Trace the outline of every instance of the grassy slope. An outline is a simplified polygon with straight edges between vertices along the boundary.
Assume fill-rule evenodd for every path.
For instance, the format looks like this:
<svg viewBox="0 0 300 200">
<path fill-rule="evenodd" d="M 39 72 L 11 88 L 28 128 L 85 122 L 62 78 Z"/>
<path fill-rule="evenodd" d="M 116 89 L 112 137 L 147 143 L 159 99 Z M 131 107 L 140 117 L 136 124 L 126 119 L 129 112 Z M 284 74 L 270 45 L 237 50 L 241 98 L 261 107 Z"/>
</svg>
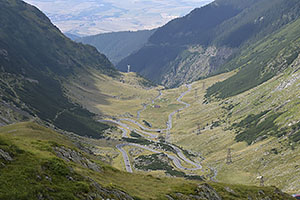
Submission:
<svg viewBox="0 0 300 200">
<path fill-rule="evenodd" d="M 276 185 L 288 192 L 296 192 L 299 185 L 297 173 L 299 164 L 297 155 L 300 150 L 293 140 L 282 137 L 278 140 L 275 136 L 248 146 L 246 142 L 236 142 L 237 133 L 242 133 L 243 129 L 238 128 L 230 129 L 234 123 L 238 123 L 251 114 L 256 115 L 266 110 L 272 110 L 265 117 L 271 116 L 273 112 L 282 113 L 274 122 L 279 129 L 284 128 L 285 131 L 292 131 L 288 124 L 296 124 L 300 119 L 298 112 L 298 89 L 298 72 L 291 74 L 299 65 L 295 60 L 293 67 L 284 74 L 273 79 L 258 87 L 234 97 L 224 100 L 205 103 L 204 97 L 206 89 L 218 81 L 223 81 L 237 72 L 223 74 L 193 83 L 193 90 L 184 97 L 183 101 L 190 103 L 191 107 L 180 113 L 179 120 L 175 114 L 171 133 L 171 141 L 187 150 L 192 150 L 195 154 L 199 153 L 206 158 L 203 163 L 205 171 L 198 174 L 210 176 L 210 167 L 218 169 L 217 179 L 224 182 L 256 185 L 260 182 L 255 178 L 260 174 L 266 175 L 266 185 Z M 118 80 L 107 79 L 94 74 L 92 80 L 87 76 L 82 78 L 81 82 L 76 86 L 76 90 L 72 89 L 74 95 L 85 95 L 86 99 L 78 100 L 92 110 L 99 113 L 99 108 L 104 111 L 106 115 L 119 117 L 129 112 L 134 120 L 137 111 L 143 106 L 135 106 L 144 103 L 151 103 L 150 99 L 156 97 L 158 93 L 155 88 L 146 92 L 135 83 L 129 84 L 122 83 Z M 156 127 L 165 127 L 166 120 L 168 115 L 182 105 L 176 104 L 176 98 L 187 88 L 181 87 L 176 89 L 164 90 L 161 98 L 154 103 L 162 107 L 160 108 L 147 107 L 142 113 L 140 123 L 144 119 Z M 109 155 L 112 159 L 110 164 L 124 171 L 122 156 L 116 156 L 113 145 L 104 148 L 98 145 L 99 149 L 104 150 L 98 154 L 104 156 Z M 124 97 L 135 95 L 130 101 L 126 98 L 106 98 L 107 103 L 101 103 L 97 95 L 104 94 L 120 95 L 121 92 Z M 228 148 L 232 148 L 234 164 L 228 166 L 225 163 Z M 196 134 L 198 122 L 202 130 L 200 135 Z M 125 74 L 128 80 L 136 79 L 130 74 Z M 138 155 L 149 155 L 149 152 L 142 152 Z M 200 155 L 192 159 L 200 161 Z M 167 106 L 174 103 L 178 106 L 174 107 Z M 256 140 L 257 136 L 253 136 L 250 141 Z M 280 90 L 276 89 L 282 84 L 281 88 L 286 88 Z M 125 148 L 128 152 L 134 148 Z M 162 174 L 154 171 L 150 174 Z M 218 125 L 211 129 L 212 124 Z M 116 86 L 123 89 L 116 90 Z M 110 81 L 110 87 L 106 84 Z M 197 97 L 194 96 L 197 89 Z M 117 131 L 115 135 L 121 134 Z M 131 108 L 131 104 L 136 105 Z"/>
<path fill-rule="evenodd" d="M 74 197 L 73 193 L 77 193 L 79 195 L 89 188 L 83 178 L 70 172 L 64 162 L 55 158 L 57 157 L 51 152 L 51 145 L 58 143 L 69 146 L 74 147 L 71 143 L 66 141 L 65 138 L 52 131 L 32 123 L 22 123 L 1 128 L 0 133 L 1 148 L 13 155 L 14 160 L 6 164 L 0 168 L 1 174 L 0 182 L 1 187 L 0 192 L 1 199 L 36 199 L 38 194 L 49 195 L 56 199 L 73 199 Z M 77 183 L 68 181 L 66 175 L 74 176 L 78 180 Z M 46 176 L 52 178 L 51 182 L 46 180 Z M 42 178 L 38 181 L 38 176 Z"/>
<path fill-rule="evenodd" d="M 281 72 L 296 59 L 299 52 L 300 41 L 299 34 L 299 28 L 300 20 L 298 20 L 286 26 L 281 30 L 249 46 L 242 51 L 240 55 L 235 58 L 224 66 L 224 71 L 239 67 L 241 70 L 234 76 L 221 83 L 216 84 L 209 88 L 206 96 L 209 97 L 215 96 L 223 99 L 232 96 L 239 94 L 259 85 L 273 77 L 280 72 Z"/>
<path fill-rule="evenodd" d="M 43 13 L 36 8 L 20 0 L 4 0 L 0 2 L 0 35 L 0 63 L 1 67 L 0 74 L 1 78 L 0 85 L 1 101 L 13 104 L 20 108 L 27 108 L 26 111 L 36 115 L 43 120 L 53 124 L 62 129 L 74 132 L 80 135 L 88 135 L 94 137 L 101 137 L 99 133 L 109 127 L 91 120 L 93 114 L 83 109 L 78 105 L 71 102 L 66 98 L 63 92 L 61 82 L 66 77 L 77 72 L 76 70 L 90 67 L 98 70 L 105 74 L 114 75 L 118 74 L 113 66 L 105 56 L 101 54 L 93 47 L 73 42 L 62 34 L 50 21 Z"/>
<path fill-rule="evenodd" d="M 168 117 L 171 112 L 183 107 L 183 105 L 177 102 L 176 99 L 178 98 L 177 93 L 175 93 L 172 89 L 170 90 L 162 90 L 163 95 L 152 104 L 152 102 L 147 107 L 141 114 L 141 120 L 139 121 L 145 120 L 150 123 L 153 127 L 154 128 L 158 128 L 165 129 L 166 127 L 166 122 L 168 121 Z M 181 86 L 177 91 L 179 91 L 183 92 L 187 90 L 185 86 Z M 159 107 L 153 107 L 155 106 L 161 106 Z"/>
<path fill-rule="evenodd" d="M 144 79 L 138 76 L 134 73 L 125 73 L 120 77 L 114 78 L 104 75 L 100 73 L 95 70 L 91 70 L 91 71 L 83 73 L 79 76 L 70 77 L 69 81 L 66 81 L 65 86 L 69 95 L 89 110 L 99 114 L 101 113 L 105 115 L 112 116 L 120 117 L 121 115 L 126 116 L 132 116 L 136 117 L 137 111 L 143 108 L 142 104 L 145 103 L 151 102 L 151 99 L 155 98 L 158 94 L 157 88 L 150 89 L 146 89 L 150 84 Z"/>
<path fill-rule="evenodd" d="M 12 155 L 14 160 L 9 163 L 0 159 L 0 161 L 6 165 L 0 167 L 0 199 L 36 199 L 38 194 L 42 194 L 47 197 L 51 197 L 55 199 L 81 199 L 86 197 L 87 193 L 93 191 L 91 184 L 86 177 L 90 177 L 105 187 L 112 189 L 113 188 L 125 191 L 129 194 L 139 199 L 166 199 L 165 195 L 179 192 L 185 194 L 193 194 L 197 184 L 196 182 L 184 181 L 182 179 L 160 178 L 155 178 L 151 176 L 138 175 L 125 173 L 109 167 L 90 156 L 83 153 L 83 155 L 97 163 L 101 168 L 101 172 L 96 172 L 87 169 L 73 162 L 66 162 L 56 156 L 52 149 L 55 146 L 63 146 L 79 151 L 70 141 L 63 136 L 53 131 L 33 123 L 29 122 L 16 124 L 0 128 L 0 148 L 8 152 Z M 261 189 L 265 194 L 271 196 L 276 199 L 289 199 L 284 197 L 279 198 L 274 192 L 274 188 L 268 187 L 264 188 L 217 184 L 215 183 L 211 185 L 226 199 L 240 199 L 249 195 L 253 197 L 258 195 Z M 236 194 L 229 193 L 223 188 L 226 186 L 234 190 Z M 66 176 L 72 176 L 75 181 L 70 181 Z M 47 180 L 46 177 L 51 178 L 51 181 Z M 70 171 L 69 167 L 75 169 Z"/>
<path fill-rule="evenodd" d="M 300 82 L 298 69 L 299 65 L 299 58 L 292 64 L 293 68 L 289 69 L 283 74 L 274 78 L 260 86 L 236 96 L 220 101 L 216 101 L 206 104 L 202 104 L 204 100 L 205 90 L 199 90 L 199 98 L 196 102 L 193 91 L 183 99 L 192 104 L 192 107 L 182 113 L 183 118 L 179 120 L 175 121 L 172 140 L 179 145 L 196 152 L 201 152 L 206 159 L 203 163 L 207 166 L 211 166 L 218 169 L 217 180 L 234 183 L 255 184 L 259 183 L 256 178 L 259 174 L 263 174 L 266 178 L 266 184 L 271 185 L 277 185 L 286 191 L 292 192 L 296 192 L 300 185 L 298 174 L 299 158 L 299 146 L 297 141 L 298 135 L 297 128 L 294 130 L 300 119 L 298 111 L 299 105 L 299 98 L 298 86 Z M 238 123 L 250 115 L 257 115 L 266 110 L 272 110 L 260 118 L 259 124 L 263 124 L 264 120 L 276 113 L 277 115 L 273 120 L 277 127 L 274 133 L 269 129 L 253 129 L 257 135 L 249 134 L 245 141 L 255 141 L 259 136 L 266 135 L 269 139 L 257 142 L 249 146 L 244 142 L 236 142 L 236 136 L 249 128 L 248 125 L 241 129 L 231 126 L 235 123 Z M 221 78 L 215 77 L 197 82 L 192 87 L 201 89 L 204 81 L 206 83 L 205 89 Z M 234 164 L 226 165 L 227 148 L 232 148 Z M 200 122 L 202 130 L 200 136 L 194 132 L 197 128 L 197 122 Z M 220 127 L 210 128 L 212 121 L 221 121 Z M 209 79 L 213 81 L 209 83 Z"/>
<path fill-rule="evenodd" d="M 253 44 L 276 32 L 288 24 L 299 18 L 300 3 L 296 0 L 289 0 L 288 2 L 284 0 L 259 0 L 244 1 L 238 0 L 217 0 L 206 6 L 194 10 L 187 16 L 173 20 L 157 30 L 150 38 L 148 44 L 146 45 L 137 52 L 122 60 L 117 67 L 121 70 L 126 70 L 127 63 L 132 65 L 134 70 L 156 82 L 163 83 L 169 86 L 177 86 L 191 79 L 195 80 L 195 76 L 202 77 L 217 73 L 220 69 L 223 73 L 227 68 L 224 69 L 223 64 L 233 59 L 240 58 L 239 52 L 246 49 Z M 194 46 L 199 45 L 204 48 L 216 45 L 220 51 L 226 46 L 226 52 L 229 57 L 222 55 L 212 56 L 209 60 L 209 65 L 203 65 L 204 62 L 200 59 L 193 59 L 194 55 L 186 56 L 182 56 L 190 45 Z M 261 80 L 257 80 L 253 77 L 248 81 L 253 81 L 250 85 L 239 80 L 239 88 L 235 85 L 235 89 L 245 89 L 257 85 L 273 76 L 275 74 L 267 74 Z M 256 70 L 249 70 L 254 77 L 262 70 L 256 67 Z M 207 69 L 199 70 L 201 67 L 196 70 L 190 66 L 202 66 L 204 68 L 210 66 L 207 74 Z M 181 62 L 186 63 L 184 71 L 181 70 Z M 231 69 L 236 68 L 242 65 L 232 64 Z M 170 70 L 174 76 L 169 77 Z M 233 83 L 228 89 L 233 89 Z M 238 90 L 232 90 L 235 92 L 243 92 Z M 231 55 L 231 51 L 236 53 Z M 242 77 L 244 81 L 247 77 Z M 183 75 L 189 78 L 183 78 Z M 217 88 L 214 93 L 218 92 Z M 172 79 L 169 82 L 168 78 Z"/>
</svg>

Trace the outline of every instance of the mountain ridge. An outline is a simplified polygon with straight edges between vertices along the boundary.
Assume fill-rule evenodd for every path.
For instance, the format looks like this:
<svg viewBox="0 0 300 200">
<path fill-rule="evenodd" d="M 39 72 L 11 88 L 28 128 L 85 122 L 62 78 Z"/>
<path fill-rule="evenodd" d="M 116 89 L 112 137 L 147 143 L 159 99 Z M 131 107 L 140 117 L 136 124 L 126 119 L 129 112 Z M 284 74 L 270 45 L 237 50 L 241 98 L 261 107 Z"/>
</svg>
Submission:
<svg viewBox="0 0 300 200">
<path fill-rule="evenodd" d="M 156 31 L 154 28 L 153 30 L 131 31 L 114 32 L 108 33 L 99 34 L 91 36 L 81 37 L 74 40 L 85 44 L 89 44 L 95 46 L 99 52 L 104 53 L 110 60 L 113 64 L 117 64 L 121 60 L 139 49 L 144 46 L 144 45 L 148 40 L 151 35 Z"/>
<path fill-rule="evenodd" d="M 91 67 L 111 76 L 118 76 L 118 72 L 104 55 L 100 54 L 94 47 L 75 43 L 63 35 L 50 21 L 45 15 L 36 8 L 19 0 L 5 0 L 0 2 L 0 22 L 1 26 L 0 35 L 0 55 L 1 77 L 4 78 L 0 81 L 2 97 L 2 101 L 28 111 L 34 117 L 38 117 L 47 122 L 52 123 L 61 128 L 69 131 L 73 131 L 81 135 L 88 135 L 96 137 L 101 137 L 100 132 L 109 127 L 89 119 L 94 115 L 81 107 L 81 106 L 70 101 L 65 95 L 61 84 L 68 75 L 75 74 L 80 69 Z"/>
<path fill-rule="evenodd" d="M 168 87 L 175 87 L 181 84 L 196 80 L 217 73 L 222 70 L 224 64 L 239 56 L 239 51 L 246 49 L 248 45 L 258 41 L 268 35 L 280 29 L 285 25 L 298 19 L 299 15 L 299 1 L 291 1 L 287 2 L 280 0 L 271 3 L 270 0 L 241 2 L 233 0 L 218 0 L 206 6 L 196 9 L 186 16 L 172 21 L 157 30 L 150 38 L 148 44 L 137 52 L 122 60 L 116 67 L 122 71 L 125 71 L 125 63 L 130 64 L 135 71 L 157 83 L 163 83 Z M 195 53 L 188 50 L 196 46 L 200 46 L 205 50 L 216 46 L 221 52 L 222 48 L 228 48 L 228 55 L 219 55 L 213 56 L 198 52 L 197 55 L 200 59 L 195 59 Z M 199 69 L 197 73 L 193 73 L 195 65 Z M 204 64 L 196 64 L 203 62 L 202 58 L 209 61 Z M 227 11 L 232 14 L 225 15 Z M 168 76 L 170 72 L 175 75 Z M 210 69 L 208 74 L 206 68 Z M 185 69 L 181 69 L 183 64 Z M 189 72 L 191 75 L 186 76 Z"/>
</svg>

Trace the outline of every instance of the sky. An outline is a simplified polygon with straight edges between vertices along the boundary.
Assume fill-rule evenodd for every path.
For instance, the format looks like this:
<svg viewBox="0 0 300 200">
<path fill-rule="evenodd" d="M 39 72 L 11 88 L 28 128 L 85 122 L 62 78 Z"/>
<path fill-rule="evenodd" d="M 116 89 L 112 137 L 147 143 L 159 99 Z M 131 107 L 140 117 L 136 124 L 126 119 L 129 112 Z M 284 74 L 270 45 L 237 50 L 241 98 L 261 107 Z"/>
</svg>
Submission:
<svg viewBox="0 0 300 200">
<path fill-rule="evenodd" d="M 212 2 L 212 0 L 25 0 L 25 2 L 34 5 L 44 12 L 61 31 L 65 33 L 70 33 L 82 36 L 110 32 L 125 31 L 130 30 L 132 31 L 156 28 L 163 25 L 172 19 L 186 15 L 192 10 Z"/>
</svg>

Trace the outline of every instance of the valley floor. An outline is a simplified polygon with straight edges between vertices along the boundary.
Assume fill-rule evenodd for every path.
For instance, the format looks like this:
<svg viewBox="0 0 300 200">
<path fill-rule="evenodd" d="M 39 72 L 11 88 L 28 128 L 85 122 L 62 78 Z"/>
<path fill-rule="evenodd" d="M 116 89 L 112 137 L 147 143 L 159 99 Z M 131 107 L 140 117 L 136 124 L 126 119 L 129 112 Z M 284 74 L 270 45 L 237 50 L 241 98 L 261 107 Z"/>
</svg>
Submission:
<svg viewBox="0 0 300 200">
<path fill-rule="evenodd" d="M 160 176 L 175 176 L 199 179 L 205 178 L 209 180 L 235 184 L 254 185 L 260 185 L 260 180 L 256 177 L 263 176 L 265 185 L 275 185 L 286 192 L 295 193 L 299 191 L 300 185 L 299 177 L 300 163 L 300 149 L 295 142 L 291 142 L 286 136 L 276 137 L 268 133 L 264 136 L 253 141 L 248 145 L 246 141 L 237 141 L 236 136 L 242 131 L 235 126 L 248 116 L 257 115 L 263 111 L 276 109 L 280 111 L 298 102 L 289 102 L 292 94 L 285 90 L 278 89 L 284 82 L 291 83 L 287 76 L 277 77 L 256 88 L 237 96 L 223 100 L 216 99 L 209 102 L 205 99 L 206 89 L 215 83 L 231 76 L 236 72 L 231 72 L 195 82 L 189 85 L 185 85 L 174 89 L 165 89 L 161 87 L 145 87 L 133 73 L 123 74 L 122 79 L 114 79 L 93 72 L 84 75 L 75 81 L 70 80 L 65 86 L 73 100 L 78 102 L 93 112 L 99 114 L 99 120 L 118 127 L 107 131 L 105 141 L 94 141 L 93 153 L 104 157 L 113 167 L 130 172 Z M 281 112 L 285 114 L 277 117 L 274 123 L 279 126 L 283 127 L 288 123 L 296 123 L 300 118 L 296 111 L 289 110 L 293 113 Z M 297 78 L 289 86 L 291 90 L 300 82 Z M 232 158 L 232 163 L 227 164 L 228 156 Z M 281 102 L 283 95 L 286 102 Z"/>
</svg>

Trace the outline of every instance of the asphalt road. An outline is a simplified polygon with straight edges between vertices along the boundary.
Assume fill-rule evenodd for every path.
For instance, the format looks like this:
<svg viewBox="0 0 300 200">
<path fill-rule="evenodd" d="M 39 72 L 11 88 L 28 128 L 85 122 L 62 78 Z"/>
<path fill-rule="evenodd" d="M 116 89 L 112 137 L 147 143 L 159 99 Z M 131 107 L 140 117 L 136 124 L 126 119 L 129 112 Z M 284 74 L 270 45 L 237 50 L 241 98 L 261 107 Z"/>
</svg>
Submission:
<svg viewBox="0 0 300 200">
<path fill-rule="evenodd" d="M 142 130 L 152 132 L 161 132 L 163 130 L 167 130 L 165 129 L 152 129 L 145 127 L 138 122 L 132 119 L 125 118 L 121 118 L 123 119 L 120 119 L 120 121 L 126 121 L 131 122 L 135 124 L 141 128 Z"/>
<path fill-rule="evenodd" d="M 145 109 L 146 111 L 146 109 L 149 104 L 144 104 L 142 109 L 137 112 L 137 118 L 139 121 L 140 117 L 141 111 L 142 113 Z M 153 99 L 151 103 L 154 104 L 154 102 L 162 96 L 162 93 L 160 89 L 159 91 L 159 95 Z"/>
<path fill-rule="evenodd" d="M 178 102 L 185 105 L 185 107 L 183 107 L 171 113 L 168 117 L 166 133 L 166 141 L 169 142 L 170 136 L 170 130 L 171 130 L 173 125 L 172 124 L 173 117 L 176 113 L 181 111 L 191 106 L 187 103 L 182 101 L 181 99 L 188 93 L 192 90 L 192 85 L 190 84 L 188 85 L 185 86 L 189 89 L 188 90 L 184 92 L 180 95 L 181 96 L 177 98 L 177 102 Z"/>
<path fill-rule="evenodd" d="M 183 156 L 184 160 L 187 161 L 185 160 L 190 161 L 188 162 L 196 167 L 194 168 L 187 168 L 183 166 L 182 166 L 181 162 L 179 158 L 175 156 L 167 154 L 168 153 L 158 151 L 150 148 L 149 147 L 138 144 L 130 143 L 126 143 L 124 144 L 116 145 L 119 147 L 117 147 L 122 153 L 124 157 L 124 154 L 126 154 L 126 156 L 124 158 L 125 165 L 128 172 L 132 172 L 132 169 L 128 170 L 127 167 L 128 166 L 130 166 L 130 164 L 127 153 L 122 148 L 125 146 L 132 146 L 144 149 L 150 151 L 154 153 L 160 153 L 164 154 L 170 159 L 171 159 L 174 164 L 178 169 L 187 170 L 192 170 L 190 171 L 202 169 L 202 166 L 195 163 L 189 160 Z M 181 152 L 182 154 L 181 150 L 177 150 Z"/>
<path fill-rule="evenodd" d="M 128 131 L 134 131 L 139 134 L 143 137 L 147 138 L 152 141 L 152 139 L 157 138 L 158 136 L 148 132 L 161 132 L 166 131 L 166 141 L 170 140 L 169 139 L 170 130 L 172 129 L 172 121 L 173 117 L 178 111 L 182 111 L 191 105 L 181 100 L 186 94 L 192 90 L 192 85 L 186 85 L 188 90 L 184 92 L 177 98 L 177 102 L 185 105 L 185 106 L 171 113 L 168 117 L 167 128 L 165 129 L 152 129 L 145 127 L 138 122 L 132 119 L 127 119 L 127 118 L 116 120 L 99 120 L 99 122 L 106 122 L 113 123 L 117 124 L 122 131 L 122 137 L 127 139 L 128 135 Z M 169 143 L 165 143 L 172 147 L 176 152 L 177 156 L 170 155 L 164 152 L 162 152 L 152 149 L 149 147 L 138 144 L 132 143 L 125 143 L 116 145 L 116 148 L 122 153 L 126 169 L 126 171 L 131 173 L 133 172 L 127 152 L 122 147 L 128 146 L 132 146 L 144 149 L 150 151 L 154 153 L 162 153 L 166 155 L 170 159 L 171 159 L 174 164 L 178 169 L 185 170 L 192 170 L 190 171 L 202 169 L 202 166 L 198 163 L 196 163 L 186 158 L 181 149 Z M 143 130 L 138 130 L 129 126 L 129 125 L 123 123 L 120 121 L 127 121 L 133 123 Z M 189 168 L 182 166 L 181 161 L 182 160 L 196 167 L 193 168 Z M 144 105 L 143 109 L 139 111 L 137 117 L 139 118 L 142 111 L 146 109 L 147 105 Z M 160 94 L 151 102 L 153 103 L 163 94 L 160 90 Z"/>
<path fill-rule="evenodd" d="M 123 123 L 119 121 L 113 120 L 98 120 L 99 122 L 110 123 L 114 123 L 118 125 L 119 125 L 119 129 L 123 130 L 122 131 L 122 136 L 123 138 L 127 138 L 128 136 L 128 132 L 127 130 L 133 131 L 137 133 L 143 137 L 148 138 L 156 138 L 159 136 L 157 135 L 134 128 L 129 127 L 128 125 Z M 124 121 L 129 121 L 136 124 L 136 125 L 140 125 L 139 123 L 133 120 L 132 121 L 129 119 L 121 119 Z"/>
<path fill-rule="evenodd" d="M 179 157 L 180 158 L 186 162 L 192 165 L 193 165 L 198 169 L 202 169 L 202 165 L 201 167 L 200 163 L 197 163 L 192 161 L 185 157 L 185 156 L 182 151 L 182 150 L 175 146 L 171 144 L 169 144 L 176 152 L 176 153 Z"/>
<path fill-rule="evenodd" d="M 126 144 L 119 144 L 115 146 L 117 147 L 116 148 L 122 153 L 125 165 L 126 171 L 130 173 L 134 173 L 133 172 L 130 162 L 129 158 L 126 151 L 124 150 L 123 149 L 124 146 L 126 146 Z"/>
<path fill-rule="evenodd" d="M 119 129 L 123 130 L 122 131 L 122 136 L 123 138 L 127 138 L 128 132 L 126 129 L 131 130 L 131 128 L 125 124 L 118 121 L 112 120 L 98 120 L 99 122 L 108 123 L 114 123 L 120 126 Z"/>
</svg>

